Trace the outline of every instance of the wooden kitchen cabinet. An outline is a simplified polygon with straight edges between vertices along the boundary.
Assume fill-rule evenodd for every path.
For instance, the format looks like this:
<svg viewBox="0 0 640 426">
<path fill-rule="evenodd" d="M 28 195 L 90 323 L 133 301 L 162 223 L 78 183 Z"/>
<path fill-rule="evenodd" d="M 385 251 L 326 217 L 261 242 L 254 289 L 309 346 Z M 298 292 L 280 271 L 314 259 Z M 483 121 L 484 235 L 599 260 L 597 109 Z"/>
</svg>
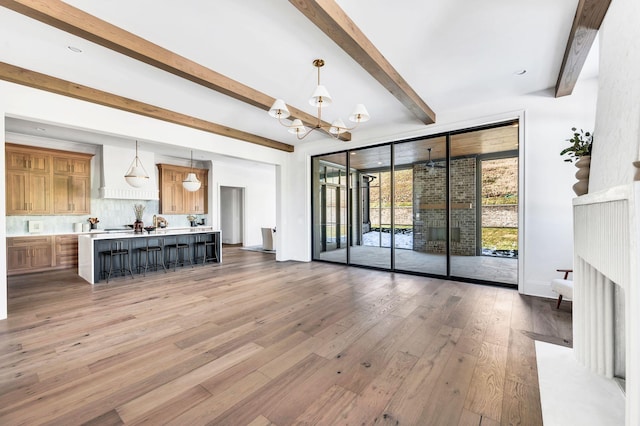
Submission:
<svg viewBox="0 0 640 426">
<path fill-rule="evenodd" d="M 53 214 L 90 214 L 90 181 L 89 177 L 74 176 L 70 176 L 62 174 L 54 174 L 53 181 Z"/>
<path fill-rule="evenodd" d="M 160 214 L 207 214 L 207 182 L 208 170 L 163 164 L 158 164 L 159 174 L 160 198 Z M 186 191 L 181 183 L 192 169 L 202 184 L 201 188 L 197 191 L 193 192 Z"/>
<path fill-rule="evenodd" d="M 7 170 L 33 171 L 33 172 L 50 173 L 51 155 L 45 151 L 39 150 L 24 146 L 7 145 L 6 150 L 6 166 Z"/>
<path fill-rule="evenodd" d="M 53 157 L 53 173 L 66 174 L 76 176 L 90 176 L 90 159 L 84 156 L 80 157 L 70 156 L 61 156 L 57 155 Z"/>
<path fill-rule="evenodd" d="M 50 174 L 44 173 L 34 173 L 27 171 L 12 171 L 8 170 L 6 173 L 6 205 L 7 215 L 42 215 L 51 213 L 51 179 Z"/>
<path fill-rule="evenodd" d="M 17 275 L 35 272 L 39 272 L 56 269 L 63 269 L 76 268 L 78 264 L 78 238 L 77 234 L 63 234 L 65 235 L 45 236 L 33 236 L 7 237 L 7 271 L 8 275 Z"/>
<path fill-rule="evenodd" d="M 90 214 L 90 169 L 91 155 L 24 146 L 6 143 L 6 195 L 7 215 L 33 215 Z"/>
<path fill-rule="evenodd" d="M 50 269 L 53 265 L 54 261 L 53 256 L 52 236 L 38 236 L 36 237 L 11 237 L 7 238 L 7 271 L 8 275 L 15 275 L 20 273 L 33 272 L 37 272 Z"/>
<path fill-rule="evenodd" d="M 54 249 L 55 257 L 54 268 L 59 269 L 75 268 L 78 264 L 78 236 L 73 234 L 66 235 L 58 235 L 54 237 L 55 244 Z"/>
</svg>

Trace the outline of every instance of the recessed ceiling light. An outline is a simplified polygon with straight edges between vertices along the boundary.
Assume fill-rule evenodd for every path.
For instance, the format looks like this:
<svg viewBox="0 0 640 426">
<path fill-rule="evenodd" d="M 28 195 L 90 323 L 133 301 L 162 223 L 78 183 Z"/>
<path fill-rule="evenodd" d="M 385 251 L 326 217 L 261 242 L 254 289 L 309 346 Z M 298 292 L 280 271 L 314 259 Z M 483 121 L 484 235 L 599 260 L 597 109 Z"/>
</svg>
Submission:
<svg viewBox="0 0 640 426">
<path fill-rule="evenodd" d="M 35 130 L 42 132 L 46 132 L 46 129 L 41 127 L 35 127 Z"/>
<path fill-rule="evenodd" d="M 380 161 L 376 164 L 381 165 L 382 165 L 382 162 Z"/>
<path fill-rule="evenodd" d="M 527 70 L 525 69 L 520 69 L 522 70 L 515 71 L 514 74 L 519 76 L 523 75 L 527 73 Z"/>
<path fill-rule="evenodd" d="M 355 155 L 358 154 L 354 151 L 353 151 L 349 154 L 351 155 Z"/>
<path fill-rule="evenodd" d="M 79 48 L 71 45 L 67 47 L 69 50 L 75 53 L 80 53 L 84 52 Z"/>
</svg>

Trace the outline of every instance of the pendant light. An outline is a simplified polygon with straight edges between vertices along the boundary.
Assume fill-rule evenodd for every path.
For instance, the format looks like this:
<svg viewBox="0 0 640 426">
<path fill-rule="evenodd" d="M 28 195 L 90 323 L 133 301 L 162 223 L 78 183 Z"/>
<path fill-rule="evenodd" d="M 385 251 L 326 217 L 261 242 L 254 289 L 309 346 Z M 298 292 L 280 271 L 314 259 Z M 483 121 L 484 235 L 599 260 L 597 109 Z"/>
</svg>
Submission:
<svg viewBox="0 0 640 426">
<path fill-rule="evenodd" d="M 191 151 L 191 170 L 190 172 L 182 183 L 185 190 L 190 192 L 194 192 L 200 189 L 201 183 L 197 178 L 193 170 L 193 151 Z"/>
<path fill-rule="evenodd" d="M 127 183 L 133 187 L 138 188 L 145 186 L 149 179 L 149 176 L 141 162 L 138 156 L 138 143 L 136 139 L 136 153 L 135 157 L 130 166 L 128 171 L 124 177 Z"/>
</svg>

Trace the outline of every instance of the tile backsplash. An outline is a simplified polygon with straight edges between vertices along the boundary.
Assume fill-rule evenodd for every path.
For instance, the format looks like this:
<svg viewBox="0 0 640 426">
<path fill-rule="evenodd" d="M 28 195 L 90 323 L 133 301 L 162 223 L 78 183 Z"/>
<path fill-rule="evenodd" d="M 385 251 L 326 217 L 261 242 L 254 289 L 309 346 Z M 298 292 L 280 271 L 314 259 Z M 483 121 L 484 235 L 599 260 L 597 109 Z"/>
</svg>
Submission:
<svg viewBox="0 0 640 426">
<path fill-rule="evenodd" d="M 74 227 L 76 223 L 88 224 L 88 217 L 95 217 L 99 218 L 98 229 L 122 228 L 127 224 L 131 224 L 135 221 L 134 204 L 145 204 L 143 219 L 144 224 L 152 224 L 154 214 L 158 214 L 159 206 L 159 200 L 130 200 L 108 199 L 91 199 L 91 214 L 86 215 L 26 216 L 6 216 L 6 223 L 7 236 L 18 235 L 30 235 L 28 227 L 29 221 L 42 221 L 41 234 L 74 233 Z M 187 227 L 191 224 L 187 219 L 187 215 L 166 215 L 161 215 L 168 221 L 169 227 Z M 196 215 L 198 222 L 207 215 Z"/>
</svg>

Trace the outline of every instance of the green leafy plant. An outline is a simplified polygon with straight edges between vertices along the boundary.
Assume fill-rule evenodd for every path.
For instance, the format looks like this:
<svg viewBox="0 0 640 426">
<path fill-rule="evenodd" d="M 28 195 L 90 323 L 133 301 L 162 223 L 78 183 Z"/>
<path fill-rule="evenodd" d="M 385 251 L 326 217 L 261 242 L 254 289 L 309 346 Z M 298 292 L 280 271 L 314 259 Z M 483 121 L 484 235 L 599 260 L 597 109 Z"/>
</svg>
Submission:
<svg viewBox="0 0 640 426">
<path fill-rule="evenodd" d="M 591 155 L 591 151 L 593 142 L 593 134 L 589 132 L 584 132 L 581 128 L 579 132 L 574 126 L 571 130 L 574 132 L 572 137 L 565 140 L 571 143 L 571 145 L 560 152 L 560 155 L 567 155 L 568 157 L 563 161 L 572 162 L 580 157 Z"/>
</svg>

